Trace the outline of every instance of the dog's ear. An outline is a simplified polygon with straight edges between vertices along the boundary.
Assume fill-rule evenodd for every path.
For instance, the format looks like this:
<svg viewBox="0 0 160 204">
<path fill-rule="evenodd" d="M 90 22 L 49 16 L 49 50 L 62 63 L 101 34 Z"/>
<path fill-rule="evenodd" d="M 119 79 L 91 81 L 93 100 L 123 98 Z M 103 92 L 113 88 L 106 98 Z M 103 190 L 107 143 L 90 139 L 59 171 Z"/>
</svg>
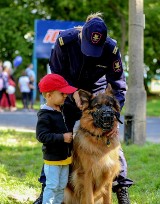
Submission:
<svg viewBox="0 0 160 204">
<path fill-rule="evenodd" d="M 114 104 L 113 105 L 116 111 L 119 112 L 120 112 L 120 105 L 116 98 L 114 97 L 114 93 L 112 87 L 110 86 L 112 85 L 108 83 L 107 89 L 106 89 L 105 93 L 109 96 L 113 97 L 114 99 Z"/>
<path fill-rule="evenodd" d="M 88 109 L 90 98 L 91 100 L 92 94 L 84 90 L 81 89 L 77 92 L 79 92 L 79 95 L 81 100 L 82 106 L 82 110 L 86 109 L 87 107 Z"/>
<path fill-rule="evenodd" d="M 113 96 L 113 90 L 110 84 L 108 82 L 107 89 L 105 91 L 106 94 L 110 96 Z"/>
<path fill-rule="evenodd" d="M 120 112 L 120 106 L 119 102 L 115 99 L 114 104 L 113 105 L 116 111 L 119 112 Z"/>
</svg>

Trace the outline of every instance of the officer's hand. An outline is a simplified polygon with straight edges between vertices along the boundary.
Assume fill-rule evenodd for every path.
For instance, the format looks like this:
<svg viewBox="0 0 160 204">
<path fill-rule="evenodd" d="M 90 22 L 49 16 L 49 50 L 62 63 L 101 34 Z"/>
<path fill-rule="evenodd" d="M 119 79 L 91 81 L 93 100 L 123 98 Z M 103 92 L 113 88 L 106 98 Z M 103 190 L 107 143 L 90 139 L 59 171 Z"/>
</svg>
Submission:
<svg viewBox="0 0 160 204">
<path fill-rule="evenodd" d="M 118 122 L 116 121 L 115 120 L 114 125 L 111 131 L 107 133 L 107 137 L 115 137 L 119 135 L 119 133 Z"/>
<path fill-rule="evenodd" d="M 65 133 L 63 134 L 64 138 L 64 142 L 67 143 L 71 143 L 72 139 L 73 139 L 73 135 L 72 132 L 68 132 L 70 133 Z"/>
<path fill-rule="evenodd" d="M 81 100 L 79 94 L 79 92 L 77 90 L 75 93 L 74 91 L 73 97 L 77 106 L 80 110 L 82 109 L 82 105 Z"/>
</svg>

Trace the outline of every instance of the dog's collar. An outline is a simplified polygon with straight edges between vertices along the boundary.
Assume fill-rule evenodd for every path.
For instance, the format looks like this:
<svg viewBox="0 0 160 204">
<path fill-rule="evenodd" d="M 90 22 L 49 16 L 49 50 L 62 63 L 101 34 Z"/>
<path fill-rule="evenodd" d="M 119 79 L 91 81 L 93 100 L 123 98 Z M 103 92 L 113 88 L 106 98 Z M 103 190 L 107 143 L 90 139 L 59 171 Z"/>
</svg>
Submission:
<svg viewBox="0 0 160 204">
<path fill-rule="evenodd" d="M 87 132 L 92 136 L 97 138 L 97 140 L 101 138 L 101 137 L 105 135 L 106 132 L 104 132 L 100 135 L 97 135 L 84 128 L 80 127 L 80 129 Z M 110 139 L 108 136 L 107 139 L 106 145 L 109 147 L 111 143 L 110 140 Z"/>
<path fill-rule="evenodd" d="M 100 138 L 105 135 L 105 132 L 104 132 L 101 134 L 97 135 L 82 127 L 80 127 L 80 129 L 86 131 L 84 132 L 88 132 L 91 136 L 96 137 L 98 138 L 96 139 Z"/>
</svg>

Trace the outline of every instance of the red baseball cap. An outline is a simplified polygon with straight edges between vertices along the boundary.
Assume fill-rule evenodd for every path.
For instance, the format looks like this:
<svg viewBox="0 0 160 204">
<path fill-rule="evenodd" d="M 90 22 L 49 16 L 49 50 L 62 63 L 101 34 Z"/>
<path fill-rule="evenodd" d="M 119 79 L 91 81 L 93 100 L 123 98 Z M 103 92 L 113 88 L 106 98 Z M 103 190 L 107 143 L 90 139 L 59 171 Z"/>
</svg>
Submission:
<svg viewBox="0 0 160 204">
<path fill-rule="evenodd" d="M 54 91 L 56 90 L 62 93 L 70 94 L 75 92 L 78 89 L 74 87 L 69 85 L 67 81 L 61 76 L 57 74 L 48 74 L 44 76 L 40 81 L 38 85 L 39 87 L 39 89 L 41 93 L 46 92 Z"/>
</svg>

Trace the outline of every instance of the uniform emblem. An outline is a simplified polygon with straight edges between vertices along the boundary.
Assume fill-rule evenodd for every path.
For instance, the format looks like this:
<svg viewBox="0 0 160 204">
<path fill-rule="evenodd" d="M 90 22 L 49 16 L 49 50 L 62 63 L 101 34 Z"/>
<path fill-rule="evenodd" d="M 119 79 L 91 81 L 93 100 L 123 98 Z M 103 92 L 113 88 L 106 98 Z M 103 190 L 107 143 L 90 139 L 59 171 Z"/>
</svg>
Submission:
<svg viewBox="0 0 160 204">
<path fill-rule="evenodd" d="M 61 37 L 59 37 L 59 40 L 60 46 L 63 46 L 64 44 L 63 38 Z"/>
<path fill-rule="evenodd" d="M 102 36 L 102 34 L 97 32 L 93 32 L 91 36 L 91 39 L 92 43 L 96 43 L 97 44 L 100 40 Z"/>
<path fill-rule="evenodd" d="M 121 70 L 121 61 L 120 60 L 116 60 L 113 64 L 113 68 L 115 72 L 120 72 Z"/>
<path fill-rule="evenodd" d="M 115 46 L 113 52 L 111 53 L 116 54 L 117 53 L 118 47 Z"/>
</svg>

